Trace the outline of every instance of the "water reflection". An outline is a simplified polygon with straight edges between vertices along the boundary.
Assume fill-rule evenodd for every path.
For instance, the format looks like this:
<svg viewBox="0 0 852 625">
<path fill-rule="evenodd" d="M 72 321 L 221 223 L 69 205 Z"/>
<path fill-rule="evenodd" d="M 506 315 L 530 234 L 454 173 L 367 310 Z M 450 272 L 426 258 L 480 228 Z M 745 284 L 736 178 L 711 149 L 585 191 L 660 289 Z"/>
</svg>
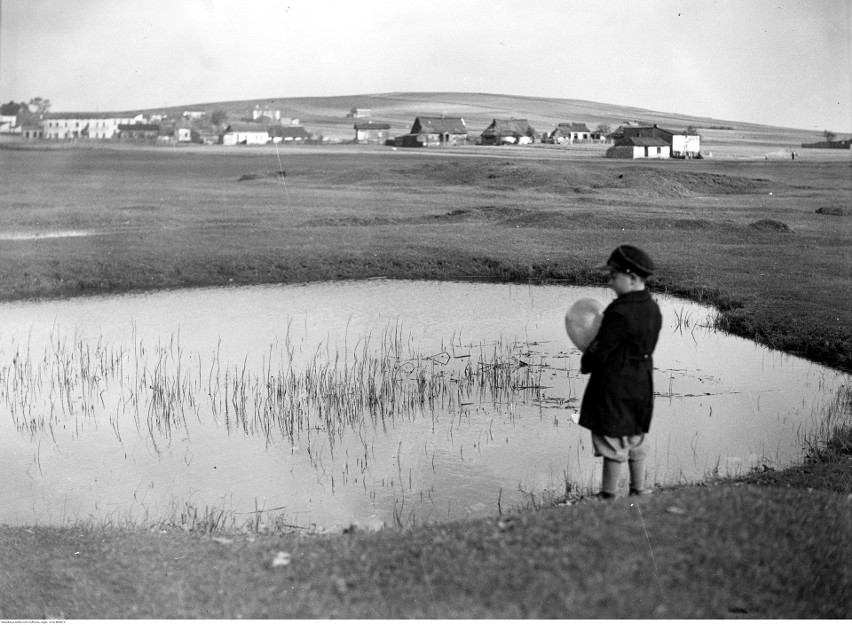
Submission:
<svg viewBox="0 0 852 625">
<path fill-rule="evenodd" d="M 0 306 L 0 468 L 3 523 L 65 522 L 77 519 L 155 521 L 197 510 L 226 510 L 234 521 L 254 519 L 259 511 L 281 512 L 292 525 L 371 525 L 441 520 L 492 513 L 565 489 L 566 483 L 592 489 L 597 475 L 587 433 L 573 423 L 587 377 L 579 375 L 579 353 L 570 346 L 562 325 L 563 312 L 579 297 L 612 298 L 607 290 L 569 287 L 382 281 L 217 289 Z M 648 481 L 664 484 L 745 470 L 764 463 L 775 467 L 800 460 L 803 437 L 819 425 L 846 376 L 708 329 L 712 310 L 661 297 L 665 326 L 655 357 L 656 403 Z"/>
</svg>

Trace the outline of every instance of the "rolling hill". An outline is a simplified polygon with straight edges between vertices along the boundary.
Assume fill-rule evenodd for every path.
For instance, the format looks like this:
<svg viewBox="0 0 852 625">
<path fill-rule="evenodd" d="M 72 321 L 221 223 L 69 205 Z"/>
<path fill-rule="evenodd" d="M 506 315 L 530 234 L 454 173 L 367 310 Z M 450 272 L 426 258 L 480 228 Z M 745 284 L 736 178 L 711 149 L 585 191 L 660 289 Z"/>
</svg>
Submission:
<svg viewBox="0 0 852 625">
<path fill-rule="evenodd" d="M 351 139 L 354 134 L 352 118 L 348 116 L 352 107 L 370 109 L 372 119 L 390 124 L 392 136 L 409 132 L 414 119 L 419 115 L 456 116 L 464 119 L 471 134 L 478 135 L 496 118 L 524 118 L 539 132 L 552 131 L 559 122 L 585 123 L 592 130 L 599 124 L 609 124 L 613 129 L 625 121 L 653 123 L 672 130 L 682 130 L 691 125 L 699 129 L 705 140 L 724 144 L 733 143 L 756 144 L 762 147 L 798 147 L 801 143 L 822 140 L 822 132 L 770 126 L 650 110 L 641 108 L 580 100 L 517 96 L 481 93 L 431 92 L 400 92 L 396 93 L 349 95 L 322 97 L 277 97 L 260 99 L 200 103 L 142 111 L 147 113 L 164 112 L 178 116 L 185 110 L 226 110 L 231 121 L 250 117 L 250 111 L 257 106 L 280 110 L 283 117 L 296 118 L 311 132 L 328 138 Z"/>
</svg>

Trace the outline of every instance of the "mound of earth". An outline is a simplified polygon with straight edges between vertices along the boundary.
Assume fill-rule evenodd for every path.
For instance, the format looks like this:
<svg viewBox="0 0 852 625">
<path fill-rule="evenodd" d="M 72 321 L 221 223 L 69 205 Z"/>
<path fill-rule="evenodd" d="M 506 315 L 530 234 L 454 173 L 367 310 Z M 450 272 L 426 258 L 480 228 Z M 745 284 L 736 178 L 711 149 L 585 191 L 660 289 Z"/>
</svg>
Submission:
<svg viewBox="0 0 852 625">
<path fill-rule="evenodd" d="M 655 168 L 633 169 L 619 177 L 618 183 L 612 186 L 627 188 L 641 191 L 645 195 L 660 197 L 688 197 L 694 194 L 730 194 L 751 193 L 757 191 L 763 181 L 744 177 L 702 172 L 667 171 Z"/>
<path fill-rule="evenodd" d="M 609 174 L 586 167 L 573 167 L 568 170 L 564 167 L 535 165 L 519 162 L 484 159 L 476 161 L 448 162 L 431 163 L 414 172 L 408 171 L 407 175 L 424 176 L 443 185 L 481 186 L 486 188 L 509 191 L 535 191 L 562 194 L 593 194 L 596 188 L 610 187 Z"/>
<path fill-rule="evenodd" d="M 251 173 L 243 174 L 238 178 L 238 182 L 250 181 L 254 180 L 272 178 L 284 178 L 286 174 L 282 169 L 281 171 L 269 172 Z"/>
<path fill-rule="evenodd" d="M 658 164 L 647 166 L 633 164 L 619 173 L 611 168 L 592 164 L 572 164 L 568 167 L 561 164 L 531 164 L 522 160 L 481 159 L 449 162 L 445 161 L 426 164 L 415 169 L 400 170 L 396 173 L 409 178 L 425 177 L 442 185 L 474 186 L 507 191 L 534 191 L 575 196 L 591 196 L 605 189 L 625 190 L 634 197 L 684 198 L 697 194 L 729 194 L 754 193 L 764 184 L 764 180 L 715 173 L 680 171 Z"/>
<path fill-rule="evenodd" d="M 835 206 L 830 207 L 821 207 L 814 211 L 818 214 L 821 214 L 835 216 L 845 216 L 851 214 L 849 209 L 845 209 L 841 207 Z"/>
<path fill-rule="evenodd" d="M 791 228 L 783 222 L 772 219 L 763 219 L 749 224 L 750 228 L 760 231 L 773 232 L 788 233 L 792 232 Z"/>
<path fill-rule="evenodd" d="M 512 207 L 486 206 L 456 209 L 444 214 L 432 216 L 431 221 L 471 221 L 478 220 L 501 221 L 525 216 L 530 212 L 525 209 Z"/>
<path fill-rule="evenodd" d="M 378 215 L 361 217 L 354 216 L 314 218 L 300 223 L 299 227 L 347 227 L 447 223 L 470 222 L 481 222 L 486 221 L 498 223 L 507 223 L 514 220 L 526 222 L 531 214 L 528 210 L 521 208 L 488 205 L 484 206 L 454 209 L 444 213 L 409 217 L 405 216 L 399 217 Z"/>
</svg>

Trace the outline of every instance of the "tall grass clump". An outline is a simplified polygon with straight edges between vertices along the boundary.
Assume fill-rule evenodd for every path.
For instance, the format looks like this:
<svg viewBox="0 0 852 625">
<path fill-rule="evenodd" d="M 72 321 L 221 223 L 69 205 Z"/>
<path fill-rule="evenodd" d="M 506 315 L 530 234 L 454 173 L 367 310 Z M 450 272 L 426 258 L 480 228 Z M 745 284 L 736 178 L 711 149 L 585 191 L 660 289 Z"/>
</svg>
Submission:
<svg viewBox="0 0 852 625">
<path fill-rule="evenodd" d="M 831 461 L 852 455 L 852 386 L 847 384 L 837 390 L 829 404 L 824 417 L 813 435 L 805 439 L 806 458 L 812 461 Z"/>
<path fill-rule="evenodd" d="M 202 423 L 211 420 L 233 433 L 262 437 L 270 444 L 307 438 L 309 450 L 312 439 L 322 433 L 332 450 L 347 429 L 357 432 L 366 424 L 381 425 L 400 419 L 412 420 L 438 409 L 454 413 L 475 402 L 509 403 L 541 398 L 541 374 L 546 367 L 541 358 L 532 356 L 526 344 L 499 340 L 493 344 L 474 346 L 449 345 L 432 354 L 418 353 L 399 325 L 387 326 L 379 336 L 360 336 L 352 349 L 319 345 L 306 357 L 296 357 L 289 330 L 277 354 L 271 345 L 258 371 L 248 366 L 249 356 L 236 363 L 222 361 L 219 343 L 208 358 L 184 350 L 179 332 L 150 346 L 137 337 L 134 327 L 130 346 L 53 333 L 43 353 L 36 355 L 30 344 L 12 346 L 12 359 L 0 366 L 0 402 L 19 432 L 32 438 L 46 433 L 54 439 L 57 426 L 78 434 L 87 427 L 107 419 L 119 440 L 129 423 L 150 439 L 156 451 L 178 431 L 188 435 L 190 418 Z"/>
</svg>

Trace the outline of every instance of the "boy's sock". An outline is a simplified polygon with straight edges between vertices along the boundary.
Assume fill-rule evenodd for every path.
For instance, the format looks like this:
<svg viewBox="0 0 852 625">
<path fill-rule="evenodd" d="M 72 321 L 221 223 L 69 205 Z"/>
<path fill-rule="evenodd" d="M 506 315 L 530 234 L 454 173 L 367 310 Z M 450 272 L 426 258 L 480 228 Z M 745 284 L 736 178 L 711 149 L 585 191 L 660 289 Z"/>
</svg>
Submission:
<svg viewBox="0 0 852 625">
<path fill-rule="evenodd" d="M 640 494 L 645 492 L 644 487 L 644 478 L 645 480 L 644 467 L 645 464 L 644 459 L 640 459 L 634 460 L 632 459 L 628 461 L 630 477 L 630 492 L 633 494 Z"/>
<path fill-rule="evenodd" d="M 604 457 L 603 466 L 603 472 L 601 493 L 605 495 L 610 495 L 614 497 L 617 493 L 618 480 L 621 468 L 621 463 Z"/>
</svg>

